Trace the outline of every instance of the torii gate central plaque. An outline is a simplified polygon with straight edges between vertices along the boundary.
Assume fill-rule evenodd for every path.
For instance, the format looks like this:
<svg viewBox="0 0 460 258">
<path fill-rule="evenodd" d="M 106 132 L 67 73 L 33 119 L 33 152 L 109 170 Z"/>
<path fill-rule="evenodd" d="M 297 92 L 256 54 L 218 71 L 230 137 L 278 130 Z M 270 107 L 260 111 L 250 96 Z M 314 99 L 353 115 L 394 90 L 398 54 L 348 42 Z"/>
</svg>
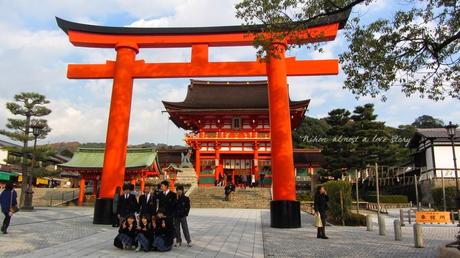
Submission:
<svg viewBox="0 0 460 258">
<path fill-rule="evenodd" d="M 273 42 L 278 46 L 267 51 L 272 51 L 265 62 L 254 61 L 236 62 L 208 62 L 208 47 L 237 46 L 251 46 L 256 33 L 262 31 L 262 26 L 243 27 L 239 26 L 167 28 L 138 28 L 97 26 L 75 23 L 56 18 L 58 25 L 68 36 L 71 43 L 76 46 L 98 48 L 114 48 L 116 52 L 116 61 L 108 61 L 104 64 L 69 64 L 67 77 L 71 79 L 113 79 L 113 84 L 100 193 L 95 205 L 93 224 L 112 224 L 112 202 L 116 187 L 123 185 L 133 87 L 133 78 L 179 78 L 202 77 L 245 77 L 268 76 L 269 114 L 271 137 L 271 147 L 273 187 L 273 194 L 271 204 L 271 227 L 291 228 L 300 227 L 300 205 L 296 198 L 295 180 L 287 82 L 287 76 L 338 75 L 338 60 L 297 60 L 293 57 L 285 58 L 286 44 L 294 44 L 293 39 L 285 38 L 282 43 Z M 330 41 L 335 39 L 338 30 L 344 27 L 350 13 L 349 9 L 348 11 L 310 21 L 306 29 L 301 33 L 308 33 L 309 42 Z M 175 47 L 191 47 L 191 62 L 181 63 L 146 63 L 142 60 L 135 60 L 140 48 L 173 48 Z"/>
</svg>

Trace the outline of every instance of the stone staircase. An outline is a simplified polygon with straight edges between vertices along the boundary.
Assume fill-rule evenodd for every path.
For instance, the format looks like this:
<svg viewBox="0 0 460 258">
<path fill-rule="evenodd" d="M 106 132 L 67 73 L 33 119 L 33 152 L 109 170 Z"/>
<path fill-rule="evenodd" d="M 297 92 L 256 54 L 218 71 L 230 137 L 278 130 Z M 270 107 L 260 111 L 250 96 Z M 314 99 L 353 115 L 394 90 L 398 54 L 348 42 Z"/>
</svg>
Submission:
<svg viewBox="0 0 460 258">
<path fill-rule="evenodd" d="M 197 184 L 197 180 L 196 173 L 194 168 L 179 168 L 182 172 L 177 173 L 177 177 L 175 183 L 179 185 L 185 185 L 196 186 Z"/>
<path fill-rule="evenodd" d="M 78 198 L 79 190 L 78 188 L 40 188 L 34 187 L 33 189 L 34 193 L 33 198 L 33 206 L 41 207 L 50 206 L 55 206 L 61 204 L 61 203 L 70 201 Z M 19 197 L 21 193 L 21 188 L 14 188 L 18 195 L 18 200 L 19 202 Z"/>
<path fill-rule="evenodd" d="M 255 188 L 237 189 L 232 195 L 231 201 L 224 201 L 224 187 L 197 187 L 190 193 L 191 204 L 193 208 L 235 208 L 258 209 L 269 209 L 271 198 L 270 188 Z"/>
</svg>

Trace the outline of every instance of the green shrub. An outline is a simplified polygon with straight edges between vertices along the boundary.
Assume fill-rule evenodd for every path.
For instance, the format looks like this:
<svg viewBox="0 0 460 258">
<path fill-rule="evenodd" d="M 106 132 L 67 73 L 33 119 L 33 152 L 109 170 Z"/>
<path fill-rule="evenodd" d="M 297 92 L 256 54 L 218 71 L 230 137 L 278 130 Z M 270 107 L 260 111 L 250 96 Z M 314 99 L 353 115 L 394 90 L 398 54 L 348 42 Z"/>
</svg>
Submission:
<svg viewBox="0 0 460 258">
<path fill-rule="evenodd" d="M 366 216 L 362 214 L 359 214 L 351 213 L 349 217 L 345 220 L 345 225 L 348 226 L 366 226 Z"/>
<path fill-rule="evenodd" d="M 383 203 L 408 203 L 408 197 L 404 195 L 380 195 L 380 202 Z M 370 202 L 376 203 L 377 202 L 377 198 L 376 195 L 370 195 L 367 197 L 367 201 Z"/>
<path fill-rule="evenodd" d="M 328 181 L 323 185 L 327 191 L 329 198 L 328 207 L 329 205 L 329 211 L 328 211 L 331 221 L 342 221 L 342 214 L 343 216 L 343 220 L 347 220 L 351 213 L 352 197 L 352 187 L 351 183 L 344 181 Z M 341 205 L 340 192 L 342 192 L 343 204 L 343 210 L 342 212 Z"/>
<path fill-rule="evenodd" d="M 310 193 L 299 193 L 301 194 L 297 194 L 297 200 L 300 201 L 313 201 L 312 197 Z"/>
<path fill-rule="evenodd" d="M 446 200 L 446 204 L 447 210 L 455 210 L 456 208 L 455 200 L 456 194 L 456 188 L 454 187 L 445 187 Z M 432 194 L 434 202 L 434 207 L 439 210 L 443 210 L 443 199 L 442 188 L 436 188 L 432 190 Z"/>
</svg>

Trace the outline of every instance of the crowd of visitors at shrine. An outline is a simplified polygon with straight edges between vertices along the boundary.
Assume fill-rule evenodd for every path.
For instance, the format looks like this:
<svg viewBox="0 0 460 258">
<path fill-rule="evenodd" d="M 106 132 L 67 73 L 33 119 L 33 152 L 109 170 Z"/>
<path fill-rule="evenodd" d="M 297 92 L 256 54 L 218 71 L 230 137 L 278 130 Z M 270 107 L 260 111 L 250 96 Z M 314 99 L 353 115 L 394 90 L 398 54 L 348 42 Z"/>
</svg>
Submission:
<svg viewBox="0 0 460 258">
<path fill-rule="evenodd" d="M 114 245 L 120 249 L 141 251 L 158 251 L 163 252 L 172 250 L 173 245 L 177 247 L 182 245 L 181 229 L 182 229 L 188 247 L 191 247 L 191 240 L 188 228 L 187 219 L 190 209 L 190 199 L 184 195 L 184 189 L 181 185 L 177 187 L 176 193 L 169 190 L 169 181 L 163 181 L 158 188 L 154 187 L 145 188 L 144 193 L 137 198 L 135 194 L 133 185 L 124 185 L 122 193 L 120 188 L 117 189 L 114 200 L 114 226 L 119 228 L 119 233 L 114 240 Z"/>
</svg>

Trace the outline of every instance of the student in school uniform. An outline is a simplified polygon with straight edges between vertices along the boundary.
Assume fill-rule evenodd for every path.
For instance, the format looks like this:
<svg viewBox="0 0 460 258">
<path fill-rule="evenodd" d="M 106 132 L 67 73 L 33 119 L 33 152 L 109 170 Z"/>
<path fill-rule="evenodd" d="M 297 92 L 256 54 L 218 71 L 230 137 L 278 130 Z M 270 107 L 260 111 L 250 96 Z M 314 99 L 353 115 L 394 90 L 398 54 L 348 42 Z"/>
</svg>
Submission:
<svg viewBox="0 0 460 258">
<path fill-rule="evenodd" d="M 152 224 L 151 224 L 149 216 L 145 214 L 141 215 L 141 216 L 139 224 L 137 228 L 137 234 L 135 240 L 137 244 L 136 252 L 142 250 L 146 252 L 150 250 L 152 235 L 153 235 L 153 231 Z"/>
<path fill-rule="evenodd" d="M 126 250 L 131 250 L 133 245 L 136 245 L 135 239 L 137 233 L 136 220 L 134 215 L 129 215 L 121 224 L 119 229 L 119 233 L 114 240 L 114 245 L 118 248 Z"/>
<path fill-rule="evenodd" d="M 123 188 L 123 194 L 119 197 L 117 211 L 118 213 L 118 217 L 120 222 L 126 219 L 128 215 L 135 214 L 139 209 L 138 203 L 136 198 L 135 195 L 131 194 L 131 191 L 129 185 L 124 185 Z"/>
<path fill-rule="evenodd" d="M 166 216 L 164 211 L 160 209 L 157 213 L 156 220 L 155 218 L 154 235 L 155 233 L 154 240 L 152 245 L 154 250 L 162 252 L 171 251 L 175 235 L 173 226 L 170 219 Z"/>
<path fill-rule="evenodd" d="M 157 204 L 157 200 L 152 187 L 146 187 L 144 191 L 144 194 L 139 197 L 139 211 L 141 215 L 145 215 L 149 217 L 149 218 L 156 213 Z"/>
</svg>

